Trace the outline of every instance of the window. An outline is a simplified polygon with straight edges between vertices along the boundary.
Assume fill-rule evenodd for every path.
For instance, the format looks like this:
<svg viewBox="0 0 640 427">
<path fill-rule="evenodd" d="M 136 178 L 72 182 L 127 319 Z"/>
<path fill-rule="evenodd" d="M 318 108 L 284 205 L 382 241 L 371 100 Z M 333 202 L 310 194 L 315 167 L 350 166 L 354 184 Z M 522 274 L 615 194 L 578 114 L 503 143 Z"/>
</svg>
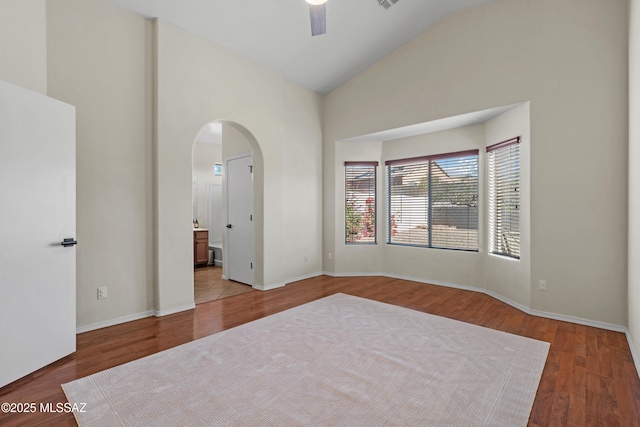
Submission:
<svg viewBox="0 0 640 427">
<path fill-rule="evenodd" d="M 345 162 L 345 243 L 349 244 L 370 243 L 377 243 L 376 226 L 376 192 L 377 170 L 378 162 Z"/>
<path fill-rule="evenodd" d="M 516 138 L 487 147 L 487 153 L 489 168 L 489 252 L 496 254 L 520 259 L 520 236 L 519 223 L 520 201 L 520 138 Z"/>
<path fill-rule="evenodd" d="M 415 158 L 387 161 L 388 215 L 388 229 L 387 242 L 391 244 L 408 245 L 435 248 L 478 251 L 478 150 Z"/>
</svg>

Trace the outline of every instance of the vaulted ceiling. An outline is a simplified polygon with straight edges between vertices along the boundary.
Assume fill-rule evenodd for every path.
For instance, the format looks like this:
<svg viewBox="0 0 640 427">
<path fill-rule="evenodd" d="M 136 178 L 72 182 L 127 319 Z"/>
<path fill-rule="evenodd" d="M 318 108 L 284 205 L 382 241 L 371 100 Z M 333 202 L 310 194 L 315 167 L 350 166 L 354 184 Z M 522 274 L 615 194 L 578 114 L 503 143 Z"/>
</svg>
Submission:
<svg viewBox="0 0 640 427">
<path fill-rule="evenodd" d="M 427 29 L 458 10 L 492 2 L 497 0 L 401 0 L 387 9 L 379 5 L 377 0 L 328 0 L 326 7 L 327 34 L 311 37 L 308 3 L 301 0 L 106 0 L 116 5 L 149 18 L 158 18 L 281 72 L 287 80 L 322 94 L 326 94 Z"/>
</svg>

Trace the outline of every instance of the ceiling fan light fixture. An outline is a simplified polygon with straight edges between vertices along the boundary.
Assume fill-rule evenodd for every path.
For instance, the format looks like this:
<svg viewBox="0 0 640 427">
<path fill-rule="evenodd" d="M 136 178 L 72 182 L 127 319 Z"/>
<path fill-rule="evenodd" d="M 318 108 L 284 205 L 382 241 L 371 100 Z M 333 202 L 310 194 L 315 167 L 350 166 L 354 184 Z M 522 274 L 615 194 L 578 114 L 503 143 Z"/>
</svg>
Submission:
<svg viewBox="0 0 640 427">
<path fill-rule="evenodd" d="M 306 2 L 312 5 L 319 5 L 323 4 L 327 2 L 327 0 L 306 0 Z"/>
</svg>

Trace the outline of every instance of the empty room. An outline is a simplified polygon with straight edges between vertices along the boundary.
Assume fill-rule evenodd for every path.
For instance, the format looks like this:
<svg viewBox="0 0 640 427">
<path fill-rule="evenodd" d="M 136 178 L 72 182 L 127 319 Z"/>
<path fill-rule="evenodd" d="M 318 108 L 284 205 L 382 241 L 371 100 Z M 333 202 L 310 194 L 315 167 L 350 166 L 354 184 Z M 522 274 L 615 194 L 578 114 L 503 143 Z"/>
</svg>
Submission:
<svg viewBox="0 0 640 427">
<path fill-rule="evenodd" d="M 295 425 L 502 426 L 640 425 L 640 0 L 239 0 L 3 0 L 0 4 L 0 239 L 0 425 Z"/>
</svg>

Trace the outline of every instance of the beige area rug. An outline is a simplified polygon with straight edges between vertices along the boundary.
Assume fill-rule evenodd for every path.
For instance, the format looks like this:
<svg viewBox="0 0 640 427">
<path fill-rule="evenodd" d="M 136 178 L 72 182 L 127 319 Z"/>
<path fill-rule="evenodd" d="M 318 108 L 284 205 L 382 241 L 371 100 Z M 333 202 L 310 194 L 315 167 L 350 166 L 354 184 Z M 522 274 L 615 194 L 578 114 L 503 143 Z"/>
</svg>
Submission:
<svg viewBox="0 0 640 427">
<path fill-rule="evenodd" d="M 337 294 L 282 312 L 62 385 L 70 403 L 86 403 L 85 413 L 75 413 L 78 423 L 82 426 L 402 426 L 526 426 L 549 348 L 547 343 L 379 302 L 342 294 Z"/>
</svg>

